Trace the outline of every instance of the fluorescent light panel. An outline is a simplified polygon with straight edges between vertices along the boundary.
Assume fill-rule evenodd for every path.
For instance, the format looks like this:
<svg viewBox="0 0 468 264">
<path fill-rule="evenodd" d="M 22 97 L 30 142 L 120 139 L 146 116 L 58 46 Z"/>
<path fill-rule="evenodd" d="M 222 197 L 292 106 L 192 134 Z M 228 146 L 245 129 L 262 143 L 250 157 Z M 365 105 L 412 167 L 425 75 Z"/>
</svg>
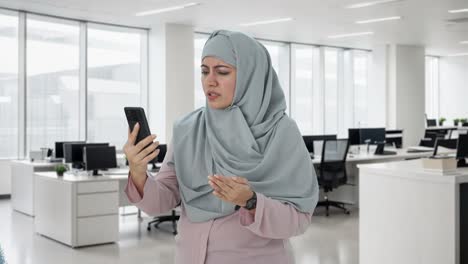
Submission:
<svg viewBox="0 0 468 264">
<path fill-rule="evenodd" d="M 452 54 L 446 55 L 449 57 L 457 57 L 464 56 L 468 56 L 468 53 L 455 53 L 457 54 Z"/>
<path fill-rule="evenodd" d="M 460 41 L 460 44 L 468 44 L 468 40 L 464 41 Z"/>
<path fill-rule="evenodd" d="M 379 1 L 363 2 L 354 4 L 346 6 L 346 8 L 351 9 L 368 7 L 377 5 L 390 3 L 404 1 L 402 0 L 377 0 Z"/>
<path fill-rule="evenodd" d="M 356 32 L 358 33 L 352 33 L 346 34 L 332 35 L 327 37 L 333 39 L 342 38 L 351 37 L 360 36 L 371 35 L 375 33 L 373 32 Z"/>
<path fill-rule="evenodd" d="M 183 9 L 185 8 L 195 6 L 200 4 L 198 3 L 194 3 L 195 2 L 186 4 L 183 5 L 175 6 L 159 9 L 152 10 L 140 12 L 135 14 L 137 16 L 145 16 L 150 15 L 167 12 Z"/>
<path fill-rule="evenodd" d="M 468 12 L 468 8 L 466 8 L 464 9 L 450 10 L 447 12 L 452 13 L 459 13 Z"/>
<path fill-rule="evenodd" d="M 357 21 L 354 23 L 359 24 L 364 24 L 380 22 L 395 20 L 399 20 L 403 17 L 399 16 L 392 16 L 394 17 L 390 17 L 380 18 L 372 19 Z"/>
<path fill-rule="evenodd" d="M 260 25 L 276 23 L 291 21 L 294 19 L 290 17 L 286 18 L 282 18 L 271 20 L 259 21 L 247 23 L 240 24 L 240 26 L 251 26 Z"/>
</svg>

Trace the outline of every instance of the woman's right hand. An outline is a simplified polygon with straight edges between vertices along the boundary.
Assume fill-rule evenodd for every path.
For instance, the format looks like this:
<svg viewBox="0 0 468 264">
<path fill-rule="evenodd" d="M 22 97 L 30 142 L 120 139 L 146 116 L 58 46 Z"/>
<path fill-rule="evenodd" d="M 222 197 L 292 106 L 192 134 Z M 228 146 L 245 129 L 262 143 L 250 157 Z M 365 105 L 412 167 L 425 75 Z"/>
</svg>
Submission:
<svg viewBox="0 0 468 264">
<path fill-rule="evenodd" d="M 125 154 L 129 164 L 130 175 L 140 192 L 142 190 L 147 177 L 146 173 L 148 163 L 155 158 L 159 154 L 160 150 L 156 149 L 159 145 L 159 141 L 153 142 L 157 135 L 151 135 L 142 140 L 135 145 L 135 143 L 139 129 L 139 124 L 137 123 L 134 127 L 132 132 L 129 128 L 128 139 L 123 148 Z"/>
</svg>

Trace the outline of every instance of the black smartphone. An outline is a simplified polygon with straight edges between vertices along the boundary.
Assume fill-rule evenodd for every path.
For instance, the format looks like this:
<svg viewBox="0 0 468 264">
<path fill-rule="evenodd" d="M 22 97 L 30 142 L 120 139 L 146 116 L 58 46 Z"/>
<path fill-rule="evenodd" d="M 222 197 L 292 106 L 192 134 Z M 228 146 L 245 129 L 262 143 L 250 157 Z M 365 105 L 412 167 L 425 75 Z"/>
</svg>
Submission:
<svg viewBox="0 0 468 264">
<path fill-rule="evenodd" d="M 140 141 L 151 135 L 151 133 L 149 127 L 144 110 L 143 108 L 139 107 L 124 107 L 124 111 L 127 119 L 130 130 L 131 131 L 133 131 L 135 124 L 138 122 L 140 126 L 138 134 L 136 140 L 135 144 L 136 144 Z M 150 163 L 156 163 L 157 161 L 157 157 L 150 161 Z"/>
</svg>

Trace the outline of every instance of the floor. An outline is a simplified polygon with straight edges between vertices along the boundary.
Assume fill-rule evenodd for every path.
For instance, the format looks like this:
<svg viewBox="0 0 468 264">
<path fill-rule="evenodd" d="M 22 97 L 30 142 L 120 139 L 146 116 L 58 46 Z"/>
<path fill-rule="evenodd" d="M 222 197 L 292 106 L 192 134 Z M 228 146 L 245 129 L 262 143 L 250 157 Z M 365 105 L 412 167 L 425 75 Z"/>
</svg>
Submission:
<svg viewBox="0 0 468 264">
<path fill-rule="evenodd" d="M 118 243 L 74 249 L 39 235 L 34 232 L 33 218 L 12 210 L 10 199 L 0 199 L 0 246 L 3 250 L 5 258 L 8 264 L 36 264 L 73 263 L 104 264 L 109 263 L 150 264 L 168 264 L 173 263 L 174 253 L 174 242 L 173 235 L 169 232 L 171 225 L 161 225 L 161 230 L 153 230 L 149 233 L 146 229 L 147 218 L 140 222 L 135 215 L 120 216 L 120 238 Z M 346 215 L 334 210 L 328 218 L 320 207 L 313 218 L 313 223 L 305 234 L 291 239 L 291 243 L 295 252 L 296 264 L 334 264 L 341 263 L 358 264 L 358 209 L 351 209 L 351 215 Z"/>
</svg>

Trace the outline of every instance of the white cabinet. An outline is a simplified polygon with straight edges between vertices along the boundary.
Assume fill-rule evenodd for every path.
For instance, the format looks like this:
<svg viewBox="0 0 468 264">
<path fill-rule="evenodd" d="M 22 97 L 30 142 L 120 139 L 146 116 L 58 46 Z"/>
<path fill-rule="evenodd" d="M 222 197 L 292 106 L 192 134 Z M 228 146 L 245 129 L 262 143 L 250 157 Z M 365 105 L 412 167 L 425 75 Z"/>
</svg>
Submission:
<svg viewBox="0 0 468 264">
<path fill-rule="evenodd" d="M 62 177 L 57 177 L 55 173 L 47 172 L 35 174 L 36 178 L 35 205 L 36 209 L 35 224 L 35 231 L 40 234 L 68 245 L 75 247 L 91 245 L 114 242 L 118 241 L 119 223 L 118 213 L 119 203 L 119 180 L 105 176 L 86 176 L 66 175 Z"/>
</svg>

